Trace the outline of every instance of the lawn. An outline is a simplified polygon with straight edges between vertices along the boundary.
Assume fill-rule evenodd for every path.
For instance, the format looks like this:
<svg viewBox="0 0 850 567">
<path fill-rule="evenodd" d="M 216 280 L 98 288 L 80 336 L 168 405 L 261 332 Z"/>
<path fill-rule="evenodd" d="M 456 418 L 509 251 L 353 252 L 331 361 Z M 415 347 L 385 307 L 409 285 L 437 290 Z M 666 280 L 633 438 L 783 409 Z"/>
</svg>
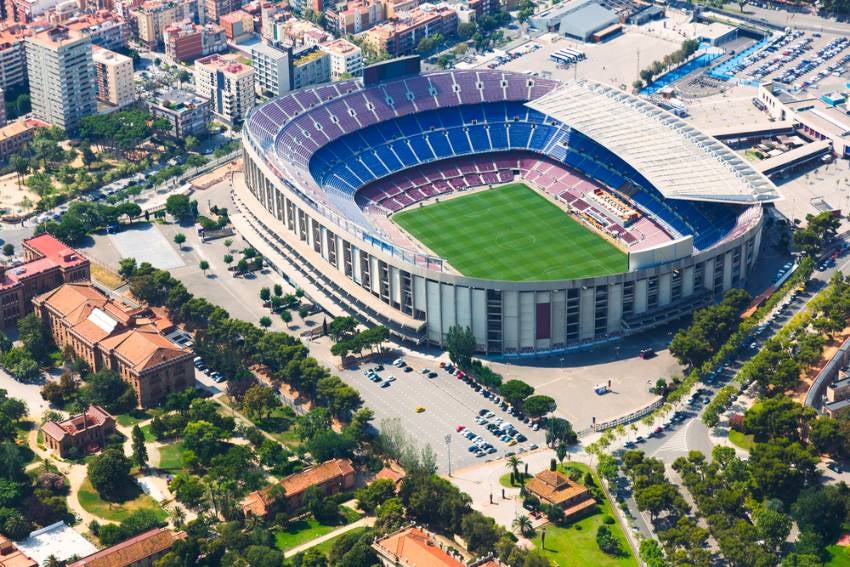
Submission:
<svg viewBox="0 0 850 567">
<path fill-rule="evenodd" d="M 137 486 L 133 485 L 132 493 L 128 495 L 128 499 L 119 503 L 112 503 L 102 500 L 87 478 L 81 486 L 78 494 L 78 498 L 81 506 L 90 513 L 105 520 L 120 522 L 134 512 L 141 509 L 147 509 L 153 511 L 163 522 L 168 516 L 167 512 L 152 498 L 141 491 Z"/>
<path fill-rule="evenodd" d="M 730 430 L 728 436 L 730 442 L 742 449 L 749 451 L 753 449 L 755 445 L 754 436 L 750 434 L 749 435 L 735 430 Z"/>
<path fill-rule="evenodd" d="M 352 534 L 358 536 L 370 529 L 367 527 L 357 527 L 344 533 L 334 537 L 314 546 L 315 548 L 326 556 L 329 554 L 335 542 L 344 535 L 348 535 Z"/>
<path fill-rule="evenodd" d="M 444 202 L 403 211 L 393 216 L 394 221 L 465 276 L 510 281 L 533 281 L 584 278 L 627 271 L 627 255 L 602 237 L 591 231 L 556 205 L 524 184 L 511 184 L 505 186 L 451 199 Z"/>
<path fill-rule="evenodd" d="M 92 279 L 97 281 L 110 289 L 115 289 L 124 283 L 122 278 L 116 273 L 100 265 L 92 263 L 90 267 Z"/>
<path fill-rule="evenodd" d="M 828 567 L 850 567 L 850 552 L 847 547 L 836 545 L 831 545 L 827 547 L 827 552 L 829 553 L 830 557 L 829 561 L 825 564 Z"/>
<path fill-rule="evenodd" d="M 517 483 L 511 484 L 511 472 L 508 472 L 500 477 L 499 480 L 500 485 L 507 488 L 518 488 L 520 485 Z M 520 475 L 524 475 L 526 480 L 532 478 L 532 474 L 526 474 L 520 471 Z"/>
<path fill-rule="evenodd" d="M 303 544 L 316 538 L 324 535 L 344 525 L 350 524 L 360 518 L 359 514 L 353 510 L 344 506 L 340 506 L 341 515 L 344 519 L 343 523 L 336 525 L 325 525 L 320 523 L 311 516 L 306 519 L 288 523 L 287 528 L 275 532 L 275 546 L 282 551 L 288 550 Z"/>
<path fill-rule="evenodd" d="M 631 550 L 619 524 L 610 525 L 613 534 L 620 542 L 624 555 L 620 557 L 613 557 L 601 551 L 596 542 L 596 535 L 598 527 L 603 524 L 603 517 L 608 516 L 615 518 L 610 502 L 606 499 L 598 505 L 598 512 L 575 522 L 566 527 L 546 525 L 546 547 L 540 551 L 560 567 L 583 567 L 589 565 L 596 567 L 637 567 L 637 562 L 631 554 Z M 561 467 L 562 471 L 569 473 L 569 469 L 577 470 L 583 473 L 589 470 L 588 466 L 578 463 L 569 463 Z M 533 539 L 535 547 L 541 549 L 540 529 Z M 594 472 L 594 480 L 599 484 L 599 480 Z"/>
<path fill-rule="evenodd" d="M 183 446 L 183 443 L 179 441 L 168 445 L 165 445 L 159 448 L 160 456 L 159 468 L 164 470 L 175 471 L 179 470 L 183 468 L 183 454 L 185 450 Z"/>
<path fill-rule="evenodd" d="M 151 430 L 151 426 L 152 425 L 148 424 L 140 428 L 143 434 L 145 442 L 149 442 L 149 443 L 157 441 L 156 437 L 154 435 Z"/>
<path fill-rule="evenodd" d="M 131 427 L 152 417 L 146 410 L 133 410 L 130 412 L 116 416 L 116 420 L 119 425 L 126 427 Z"/>
</svg>

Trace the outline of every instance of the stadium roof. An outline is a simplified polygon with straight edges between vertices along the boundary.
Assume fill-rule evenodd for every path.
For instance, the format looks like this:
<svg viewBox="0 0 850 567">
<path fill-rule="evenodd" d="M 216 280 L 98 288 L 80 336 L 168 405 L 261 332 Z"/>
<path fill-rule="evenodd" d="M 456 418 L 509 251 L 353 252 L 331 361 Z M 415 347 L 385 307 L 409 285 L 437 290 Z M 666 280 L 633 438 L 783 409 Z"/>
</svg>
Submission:
<svg viewBox="0 0 850 567">
<path fill-rule="evenodd" d="M 594 82 L 581 80 L 568 82 L 527 105 L 557 119 L 613 151 L 633 167 L 667 198 L 747 204 L 770 202 L 780 198 L 774 184 L 726 146 L 701 132 L 683 120 L 647 101 L 617 89 Z"/>
</svg>

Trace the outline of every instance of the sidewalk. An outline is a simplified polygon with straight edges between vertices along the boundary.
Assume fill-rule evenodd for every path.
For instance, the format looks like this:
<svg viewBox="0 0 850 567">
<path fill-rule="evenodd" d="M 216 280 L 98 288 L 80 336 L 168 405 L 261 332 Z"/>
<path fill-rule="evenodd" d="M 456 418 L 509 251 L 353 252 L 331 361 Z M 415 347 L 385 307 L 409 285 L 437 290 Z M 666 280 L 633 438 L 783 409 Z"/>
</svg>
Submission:
<svg viewBox="0 0 850 567">
<path fill-rule="evenodd" d="M 288 550 L 284 554 L 284 558 L 289 558 L 310 548 L 325 542 L 338 536 L 361 527 L 370 527 L 374 525 L 375 521 L 375 517 L 364 517 L 350 524 L 341 527 L 328 533 Z"/>
</svg>

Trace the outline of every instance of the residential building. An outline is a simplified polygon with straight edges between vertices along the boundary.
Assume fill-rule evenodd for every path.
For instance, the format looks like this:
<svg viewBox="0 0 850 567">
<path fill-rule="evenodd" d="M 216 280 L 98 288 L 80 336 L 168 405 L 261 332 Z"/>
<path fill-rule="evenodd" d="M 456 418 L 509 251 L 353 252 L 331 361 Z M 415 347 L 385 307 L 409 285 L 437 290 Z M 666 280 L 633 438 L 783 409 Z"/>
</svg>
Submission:
<svg viewBox="0 0 850 567">
<path fill-rule="evenodd" d="M 212 107 L 210 100 L 188 91 L 172 89 L 170 90 L 159 90 L 146 100 L 149 111 L 153 118 L 162 118 L 168 120 L 170 124 L 168 134 L 175 138 L 183 139 L 189 135 L 197 137 L 204 136 L 211 121 Z"/>
<path fill-rule="evenodd" d="M 77 357 L 85 361 L 93 371 L 110 368 L 134 389 L 138 407 L 149 407 L 160 402 L 170 394 L 192 386 L 194 382 L 193 352 L 172 342 L 161 333 L 173 330 L 174 326 L 161 309 L 130 306 L 105 295 L 91 284 L 68 283 L 33 299 L 36 314 L 41 317 L 60 350 L 71 348 Z"/>
<path fill-rule="evenodd" d="M 362 73 L 363 63 L 362 51 L 358 46 L 345 39 L 342 38 L 321 44 L 320 48 L 330 56 L 330 78 L 333 80 L 338 80 L 343 76 L 358 76 Z"/>
<path fill-rule="evenodd" d="M 302 505 L 304 493 L 307 489 L 314 486 L 318 488 L 327 496 L 352 489 L 355 481 L 355 472 L 350 459 L 333 459 L 290 475 L 282 479 L 279 483 L 283 495 L 285 508 L 290 511 L 298 510 Z M 247 515 L 262 517 L 267 515 L 271 506 L 275 503 L 274 486 L 258 491 L 251 492 L 242 502 L 243 512 Z"/>
<path fill-rule="evenodd" d="M 4 127 L 7 123 L 7 112 L 5 103 L 0 104 L 0 128 Z M 5 101 L 5 93 L 4 89 L 0 86 L 0 101 Z"/>
<path fill-rule="evenodd" d="M 362 33 L 385 19 L 384 3 L 378 0 L 350 0 L 342 9 L 326 11 L 326 20 L 329 26 L 339 35 Z"/>
<path fill-rule="evenodd" d="M 187 20 L 203 23 L 199 10 L 199 5 L 197 1 L 189 0 L 173 0 L 169 1 L 157 0 L 147 0 L 138 8 L 131 11 L 136 27 L 136 32 L 141 42 L 151 49 L 155 49 L 163 44 L 163 30 L 172 23 Z"/>
<path fill-rule="evenodd" d="M 594 509 L 596 504 L 592 494 L 586 487 L 572 480 L 565 474 L 559 471 L 551 471 L 547 469 L 537 474 L 526 483 L 526 490 L 540 499 L 542 503 L 559 506 L 563 509 L 565 519 L 570 520 L 580 517 Z"/>
<path fill-rule="evenodd" d="M 49 291 L 64 283 L 88 280 L 90 276 L 90 263 L 86 258 L 49 234 L 44 234 L 23 241 L 24 262 L 18 265 L 0 265 L 0 330 L 13 326 L 19 318 L 32 311 L 32 299 L 39 294 Z"/>
<path fill-rule="evenodd" d="M 71 563 L 67 567 L 152 567 L 155 562 L 170 551 L 175 541 L 185 539 L 187 535 L 183 532 L 173 532 L 165 528 L 155 528 Z"/>
<path fill-rule="evenodd" d="M 90 405 L 85 411 L 62 421 L 49 421 L 41 426 L 45 446 L 55 455 L 61 458 L 71 455 L 82 456 L 96 451 L 104 447 L 107 440 L 116 430 L 114 417 L 101 407 L 97 405 Z"/>
<path fill-rule="evenodd" d="M 290 10 L 288 4 L 282 3 L 276 3 L 269 1 L 260 3 L 260 22 L 262 38 L 267 41 L 273 41 L 277 39 L 274 35 L 276 23 L 284 21 L 290 14 Z"/>
<path fill-rule="evenodd" d="M 38 567 L 38 563 L 23 552 L 10 540 L 4 536 L 0 536 L 0 567 Z"/>
<path fill-rule="evenodd" d="M 221 23 L 221 19 L 223 16 L 241 8 L 244 3 L 244 0 L 200 0 L 204 5 L 207 21 Z"/>
<path fill-rule="evenodd" d="M 24 39 L 29 32 L 26 28 L 18 24 L 13 24 L 0 28 L 0 88 L 9 91 L 16 87 L 23 86 L 26 81 L 26 53 Z"/>
<path fill-rule="evenodd" d="M 12 154 L 16 153 L 19 149 L 27 144 L 33 139 L 36 129 L 50 126 L 46 123 L 35 119 L 19 119 L 0 127 L 0 163 L 5 163 Z"/>
<path fill-rule="evenodd" d="M 26 37 L 27 70 L 33 114 L 38 118 L 52 125 L 59 126 L 69 132 L 75 132 L 82 118 L 96 113 L 95 90 L 95 77 L 90 38 L 79 32 L 70 30 L 64 26 L 57 26 Z"/>
<path fill-rule="evenodd" d="M 211 23 L 200 25 L 187 20 L 173 23 L 165 28 L 164 32 L 165 53 L 175 61 L 192 62 L 198 58 L 217 53 L 225 53 L 228 48 L 226 35 L 223 28 L 217 24 Z"/>
<path fill-rule="evenodd" d="M 125 19 L 108 10 L 100 10 L 92 14 L 77 15 L 64 23 L 68 28 L 82 33 L 90 38 L 92 44 L 109 50 L 119 50 L 128 47 L 129 27 Z"/>
<path fill-rule="evenodd" d="M 299 47 L 316 45 L 333 39 L 332 35 L 320 27 L 310 21 L 296 18 L 291 18 L 276 23 L 273 35 L 274 41 L 290 45 L 296 48 Z"/>
<path fill-rule="evenodd" d="M 251 108 L 255 105 L 254 80 L 253 68 L 221 55 L 215 54 L 196 61 L 194 67 L 196 92 L 212 102 L 213 113 L 220 119 L 230 125 L 242 122 Z"/>
<path fill-rule="evenodd" d="M 461 558 L 451 551 L 451 547 L 439 541 L 433 534 L 419 527 L 405 527 L 376 540 L 371 546 L 376 553 L 380 562 L 383 567 L 409 567 L 418 566 L 441 567 L 467 567 Z"/>
<path fill-rule="evenodd" d="M 221 26 L 224 30 L 226 37 L 233 41 L 237 41 L 242 38 L 254 33 L 254 27 L 253 16 L 242 10 L 237 10 L 221 17 L 219 21 Z"/>
<path fill-rule="evenodd" d="M 281 96 L 291 90 L 291 79 L 290 70 L 291 48 L 276 47 L 265 43 L 255 45 L 251 47 L 252 64 L 254 71 L 255 88 L 257 93 L 265 96 L 274 97 Z"/>
<path fill-rule="evenodd" d="M 135 102 L 136 98 L 133 70 L 133 64 L 131 58 L 97 46 L 92 46 L 92 56 L 96 73 L 97 99 L 114 107 L 121 108 Z"/>
<path fill-rule="evenodd" d="M 24 24 L 32 21 L 50 10 L 59 4 L 64 0 L 5 0 L 7 16 L 6 22 L 16 22 Z"/>
<path fill-rule="evenodd" d="M 295 13 L 303 16 L 308 10 L 318 14 L 324 11 L 324 0 L 290 0 L 290 4 Z"/>
<path fill-rule="evenodd" d="M 313 85 L 325 83 L 330 81 L 330 58 L 329 54 L 321 50 L 319 46 L 309 46 L 292 51 L 291 69 L 292 91 Z"/>
<path fill-rule="evenodd" d="M 387 19 L 396 19 L 405 12 L 415 9 L 420 4 L 419 0 L 384 0 L 384 8 Z"/>
<path fill-rule="evenodd" d="M 392 56 L 397 56 L 414 53 L 417 46 L 422 39 L 439 33 L 445 37 L 456 33 L 458 24 L 458 16 L 456 11 L 448 5 L 438 5 L 426 4 L 405 12 L 399 12 L 396 16 L 396 20 L 384 23 L 362 33 L 361 37 L 366 45 L 376 51 L 385 51 Z"/>
</svg>

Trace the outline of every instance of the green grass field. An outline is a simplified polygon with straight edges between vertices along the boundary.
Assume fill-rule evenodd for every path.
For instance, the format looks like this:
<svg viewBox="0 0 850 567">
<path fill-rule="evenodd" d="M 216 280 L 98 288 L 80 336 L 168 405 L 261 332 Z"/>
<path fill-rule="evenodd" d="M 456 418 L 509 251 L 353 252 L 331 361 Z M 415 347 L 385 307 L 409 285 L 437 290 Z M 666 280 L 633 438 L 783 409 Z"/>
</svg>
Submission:
<svg viewBox="0 0 850 567">
<path fill-rule="evenodd" d="M 465 276 L 508 281 L 534 281 L 583 278 L 627 271 L 627 255 L 603 238 L 585 227 L 557 206 L 524 184 L 511 184 L 505 186 L 401 212 L 393 216 L 396 223 Z"/>
</svg>

